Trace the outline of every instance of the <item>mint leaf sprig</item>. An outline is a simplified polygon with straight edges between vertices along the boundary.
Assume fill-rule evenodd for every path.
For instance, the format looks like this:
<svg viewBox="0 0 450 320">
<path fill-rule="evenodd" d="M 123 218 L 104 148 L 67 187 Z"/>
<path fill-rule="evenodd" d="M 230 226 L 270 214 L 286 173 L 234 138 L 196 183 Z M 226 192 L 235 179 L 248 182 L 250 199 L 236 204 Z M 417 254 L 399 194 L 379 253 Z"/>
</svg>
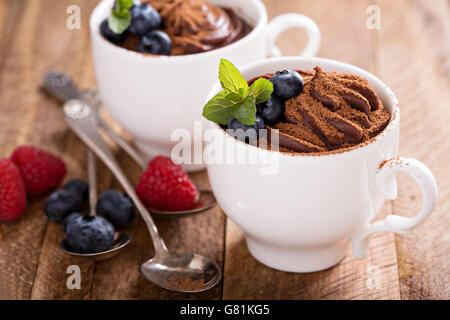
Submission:
<svg viewBox="0 0 450 320">
<path fill-rule="evenodd" d="M 108 26 L 114 33 L 119 34 L 123 33 L 127 29 L 131 22 L 131 14 L 129 9 L 133 6 L 133 0 L 115 0 L 115 4 L 111 11 L 108 21 Z"/>
<path fill-rule="evenodd" d="M 232 117 L 236 118 L 240 122 L 247 125 L 253 125 L 255 122 L 256 108 L 256 104 L 262 103 L 269 100 L 273 91 L 273 84 L 266 79 L 262 78 L 258 79 L 249 87 L 247 82 L 237 68 L 230 62 L 222 58 L 219 67 L 219 79 L 223 90 L 217 94 L 204 106 L 202 115 L 209 120 L 226 126 Z"/>
</svg>

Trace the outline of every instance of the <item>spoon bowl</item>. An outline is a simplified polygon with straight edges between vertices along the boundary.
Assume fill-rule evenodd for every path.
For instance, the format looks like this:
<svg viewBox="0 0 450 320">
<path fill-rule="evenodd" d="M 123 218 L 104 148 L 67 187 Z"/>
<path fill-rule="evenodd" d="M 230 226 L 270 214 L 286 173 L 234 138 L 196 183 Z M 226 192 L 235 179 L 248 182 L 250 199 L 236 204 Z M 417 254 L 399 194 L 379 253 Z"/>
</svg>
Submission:
<svg viewBox="0 0 450 320">
<path fill-rule="evenodd" d="M 199 196 L 192 208 L 187 210 L 179 211 L 168 211 L 160 210 L 152 208 L 149 208 L 150 212 L 159 217 L 174 217 L 172 216 L 182 217 L 196 214 L 207 210 L 215 206 L 217 202 L 212 191 L 208 190 L 198 190 Z"/>
<path fill-rule="evenodd" d="M 131 236 L 127 233 L 119 232 L 115 232 L 113 245 L 108 249 L 104 251 L 91 253 L 79 253 L 74 251 L 70 246 L 66 240 L 62 240 L 60 244 L 60 248 L 67 254 L 74 256 L 88 257 L 94 259 L 95 261 L 99 261 L 108 259 L 114 256 L 122 250 L 125 246 L 129 244 L 131 240 Z M 96 159 L 94 153 L 88 147 L 87 154 L 87 166 L 89 185 L 89 194 L 90 216 L 93 217 L 96 215 L 97 191 Z"/>
<path fill-rule="evenodd" d="M 178 255 L 172 254 L 153 258 L 144 263 L 140 267 L 140 271 L 145 278 L 156 285 L 163 288 L 174 291 L 188 293 L 200 292 L 205 291 L 215 286 L 221 280 L 221 272 L 216 264 L 201 255 L 192 253 Z"/>
<path fill-rule="evenodd" d="M 131 236 L 127 233 L 120 232 L 116 232 L 114 236 L 114 242 L 112 246 L 108 250 L 100 252 L 94 253 L 80 253 L 74 252 L 70 246 L 65 239 L 60 242 L 60 249 L 65 253 L 69 255 L 81 257 L 85 257 L 94 259 L 96 261 L 100 261 L 108 259 L 114 256 L 122 250 L 126 246 L 131 242 Z"/>
</svg>

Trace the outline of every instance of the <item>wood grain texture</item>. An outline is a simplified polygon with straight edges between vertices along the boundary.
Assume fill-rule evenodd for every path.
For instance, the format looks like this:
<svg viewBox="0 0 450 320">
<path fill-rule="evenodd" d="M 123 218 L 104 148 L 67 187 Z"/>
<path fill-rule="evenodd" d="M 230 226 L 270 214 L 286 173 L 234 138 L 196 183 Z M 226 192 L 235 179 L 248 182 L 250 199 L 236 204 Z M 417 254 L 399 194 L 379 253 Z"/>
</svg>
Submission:
<svg viewBox="0 0 450 320">
<path fill-rule="evenodd" d="M 53 69 L 60 70 L 71 75 L 82 88 L 94 87 L 94 81 L 88 25 L 89 14 L 97 3 L 89 0 L 67 1 L 0 1 L 1 12 L 11 10 L 12 14 L 5 20 L 0 20 L 5 23 L 4 31 L 10 31 L 8 24 L 17 21 L 16 30 L 26 36 L 9 38 L 5 32 L 0 32 L 0 55 L 5 57 L 0 70 L 0 107 L 2 112 L 0 131 L 1 157 L 7 157 L 19 144 L 32 144 L 60 155 L 66 163 L 69 173 L 67 178 L 86 178 L 86 149 L 76 136 L 70 132 L 62 119 L 58 103 L 38 89 L 46 72 Z M 110 260 L 99 263 L 86 259 L 70 257 L 61 252 L 58 245 L 64 237 L 59 224 L 48 221 L 43 212 L 46 196 L 29 200 L 29 205 L 24 217 L 13 224 L 0 224 L 0 298 L 11 299 L 114 299 L 123 298 L 156 299 L 191 298 L 220 299 L 221 286 L 202 294 L 194 296 L 175 294 L 150 284 L 139 275 L 138 265 L 152 256 L 152 246 L 143 222 L 137 217 L 128 231 L 134 236 L 132 245 L 124 252 Z M 191 250 L 199 252 L 211 258 L 221 266 L 223 257 L 224 218 L 219 209 L 215 208 L 200 216 L 157 221 L 163 236 L 168 239 L 168 247 L 176 252 Z M 74 4 L 82 8 L 82 30 L 70 30 L 65 27 L 67 17 L 66 7 Z M 66 268 L 71 265 L 78 265 L 81 270 L 81 290 L 68 290 L 66 283 L 67 277 Z M 119 187 L 105 166 L 98 165 L 99 190 Z M 140 170 L 122 153 L 118 153 L 119 161 L 135 185 L 138 180 Z M 201 187 L 210 188 L 205 173 L 193 175 L 194 181 Z M 42 16 L 46 17 L 47 23 L 42 23 Z M 23 17 L 17 19 L 19 12 Z"/>
<path fill-rule="evenodd" d="M 259 263 L 251 257 L 246 247 L 242 231 L 228 219 L 227 223 L 225 264 L 224 299 L 386 299 L 400 299 L 395 242 L 393 234 L 378 234 L 372 238 L 370 253 L 366 259 L 361 261 L 356 260 L 350 252 L 340 264 L 328 270 L 310 274 L 289 274 L 273 270 Z M 317 22 L 323 35 L 323 42 L 319 55 L 355 64 L 374 73 L 374 57 L 371 32 L 366 28 L 366 9 L 368 5 L 365 1 L 294 1 L 284 1 L 287 11 L 300 12 L 309 16 Z M 278 1 L 266 0 L 264 2 L 272 16 L 278 13 L 270 10 L 277 7 Z M 387 203 L 377 220 L 391 210 L 391 204 Z M 353 19 L 347 19 L 344 24 L 341 19 L 349 14 Z M 280 39 L 280 47 L 285 50 L 293 50 L 285 47 Z"/>
<path fill-rule="evenodd" d="M 450 119 L 450 3 L 446 0 L 426 1 L 384 1 L 379 1 L 382 18 L 382 27 L 380 31 L 380 52 L 381 66 L 380 75 L 396 94 L 400 103 L 401 119 L 400 154 L 416 158 L 428 165 L 436 177 L 439 189 L 438 204 L 430 218 L 410 235 L 396 236 L 402 299 L 450 299 L 450 233 L 450 166 L 450 128 L 448 124 Z M 404 175 L 399 176 L 399 197 L 394 202 L 394 213 L 404 216 L 413 216 L 421 207 L 421 192 L 412 179 Z"/>
<path fill-rule="evenodd" d="M 372 238 L 369 256 L 361 261 L 354 259 L 350 252 L 342 262 L 333 268 L 312 274 L 288 274 L 265 267 L 250 256 L 238 226 L 227 220 L 217 207 L 202 215 L 177 219 L 155 219 L 169 247 L 176 252 L 196 251 L 216 261 L 224 270 L 224 281 L 212 290 L 198 295 L 177 294 L 156 287 L 144 280 L 138 271 L 138 265 L 152 256 L 152 246 L 143 222 L 138 217 L 127 230 L 133 237 L 133 241 L 125 251 L 110 260 L 97 263 L 64 255 L 57 247 L 63 236 L 60 225 L 47 220 L 42 210 L 47 196 L 29 199 L 26 214 L 16 222 L 0 225 L 0 299 L 301 299 L 450 299 L 450 293 L 450 234 L 450 167 L 450 130 L 448 124 L 450 117 L 450 11 L 448 0 L 282 0 L 263 0 L 270 18 L 286 12 L 300 12 L 315 20 L 322 32 L 322 45 L 319 55 L 357 65 L 377 75 L 391 87 L 399 99 L 401 108 L 401 133 L 400 154 L 417 158 L 429 166 L 436 176 L 439 187 L 439 199 L 437 207 L 429 220 L 410 235 L 377 234 Z M 38 89 L 47 70 L 56 69 L 69 73 L 82 88 L 95 87 L 89 37 L 88 17 L 97 0 L 0 0 L 0 158 L 8 157 L 17 145 L 32 144 L 60 155 L 67 164 L 70 178 L 85 178 L 85 148 L 64 124 L 57 103 Z M 377 219 L 393 211 L 401 216 L 412 216 L 421 206 L 420 190 L 409 177 L 398 175 L 399 198 L 387 203 Z M 306 41 L 306 34 L 295 29 L 283 33 L 277 43 L 285 54 L 298 54 Z M 381 30 L 368 30 L 366 26 L 366 8 L 373 3 L 381 8 Z M 82 30 L 66 29 L 67 6 L 74 4 L 81 8 Z M 82 290 L 68 290 L 66 268 L 71 265 L 79 265 L 82 273 Z M 138 183 L 139 170 L 124 153 L 114 149 L 120 163 L 133 183 Z M 99 190 L 120 187 L 103 165 L 99 165 Z M 199 186 L 209 187 L 206 174 L 200 173 L 191 176 Z M 120 131 L 116 123 L 111 124 Z"/>
</svg>

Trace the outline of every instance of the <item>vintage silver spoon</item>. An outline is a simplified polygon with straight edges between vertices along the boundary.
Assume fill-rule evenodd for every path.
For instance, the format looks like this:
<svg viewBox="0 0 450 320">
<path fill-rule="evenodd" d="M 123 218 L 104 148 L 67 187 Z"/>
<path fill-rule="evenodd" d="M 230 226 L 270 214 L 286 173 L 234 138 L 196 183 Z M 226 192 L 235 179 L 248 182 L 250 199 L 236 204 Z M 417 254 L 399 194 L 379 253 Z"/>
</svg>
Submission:
<svg viewBox="0 0 450 320">
<path fill-rule="evenodd" d="M 207 258 L 195 253 L 181 254 L 173 254 L 169 252 L 150 214 L 135 192 L 133 187 L 121 169 L 110 150 L 103 140 L 99 132 L 95 117 L 90 107 L 82 100 L 77 99 L 67 101 L 63 108 L 63 113 L 66 123 L 78 136 L 108 167 L 133 201 L 137 209 L 148 228 L 154 247 L 154 257 L 142 264 L 140 270 L 147 280 L 159 286 L 170 290 L 182 292 L 199 292 L 207 290 L 215 286 L 221 280 L 221 272 L 218 266 Z M 73 86 L 68 86 L 66 78 L 57 77 L 52 79 L 47 78 L 46 85 L 52 91 L 64 100 L 70 99 L 73 92 Z M 64 88 L 60 92 L 58 88 Z"/>
<path fill-rule="evenodd" d="M 186 292 L 200 292 L 211 288 L 217 284 L 221 277 L 221 272 L 217 265 L 206 258 L 200 255 L 194 253 L 186 254 L 171 254 L 164 243 L 150 214 L 139 198 L 136 194 L 133 187 L 118 164 L 110 150 L 103 140 L 97 128 L 93 114 L 85 101 L 79 100 L 70 100 L 63 106 L 63 114 L 67 124 L 78 136 L 108 167 L 133 201 L 137 209 L 147 226 L 153 242 L 155 252 L 154 257 L 141 265 L 140 270 L 146 279 L 161 287 L 175 291 Z"/>
<path fill-rule="evenodd" d="M 134 149 L 131 145 L 118 135 L 103 121 L 99 115 L 99 108 L 102 103 L 96 90 L 90 90 L 80 93 L 77 87 L 69 77 L 61 73 L 55 72 L 51 72 L 46 75 L 43 86 L 45 90 L 63 101 L 67 101 L 71 99 L 81 99 L 87 101 L 93 119 L 98 127 L 102 128 L 139 166 L 145 172 L 147 163 L 139 152 Z M 198 197 L 195 202 L 194 206 L 190 209 L 181 211 L 167 211 L 151 208 L 149 209 L 152 213 L 162 217 L 167 217 L 174 216 L 181 217 L 195 214 L 203 212 L 213 207 L 217 204 L 216 200 L 212 191 L 201 189 L 198 192 Z"/>
<path fill-rule="evenodd" d="M 110 258 L 120 252 L 123 248 L 129 244 L 131 240 L 131 236 L 127 233 L 121 232 L 116 232 L 114 236 L 114 242 L 112 246 L 107 250 L 101 252 L 91 253 L 80 253 L 72 251 L 72 249 L 69 245 L 66 240 L 62 240 L 60 244 L 60 248 L 67 254 L 75 256 L 87 257 L 92 258 L 97 261 L 105 260 Z M 88 148 L 87 155 L 87 167 L 88 171 L 89 191 L 89 199 L 90 215 L 95 217 L 96 213 L 97 193 L 96 159 L 92 151 Z"/>
</svg>

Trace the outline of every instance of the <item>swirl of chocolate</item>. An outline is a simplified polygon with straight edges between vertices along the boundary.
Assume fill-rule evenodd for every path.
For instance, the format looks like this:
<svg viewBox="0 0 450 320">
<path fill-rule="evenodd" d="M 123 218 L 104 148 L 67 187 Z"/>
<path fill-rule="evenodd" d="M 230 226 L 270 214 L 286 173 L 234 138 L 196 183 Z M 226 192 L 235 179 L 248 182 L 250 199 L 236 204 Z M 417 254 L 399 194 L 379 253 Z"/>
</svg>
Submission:
<svg viewBox="0 0 450 320">
<path fill-rule="evenodd" d="M 317 152 L 323 152 L 346 148 L 368 140 L 380 133 L 388 124 L 390 120 L 390 113 L 383 108 L 382 103 L 366 79 L 352 74 L 345 73 L 339 74 L 334 72 L 330 73 L 324 71 L 319 67 L 315 67 L 313 72 L 298 71 L 304 79 L 304 88 L 301 94 L 286 101 L 285 106 L 285 120 L 267 129 L 279 129 L 279 143 L 282 151 L 292 151 L 304 153 Z M 268 74 L 262 77 L 269 79 L 272 75 Z"/>
<path fill-rule="evenodd" d="M 170 37 L 172 41 L 172 55 L 182 55 L 209 51 L 232 43 L 240 39 L 249 33 L 250 27 L 239 17 L 231 10 L 222 8 L 209 3 L 203 0 L 146 0 L 142 2 L 148 3 L 154 7 L 160 14 L 164 24 L 162 30 L 166 32 Z"/>
</svg>

